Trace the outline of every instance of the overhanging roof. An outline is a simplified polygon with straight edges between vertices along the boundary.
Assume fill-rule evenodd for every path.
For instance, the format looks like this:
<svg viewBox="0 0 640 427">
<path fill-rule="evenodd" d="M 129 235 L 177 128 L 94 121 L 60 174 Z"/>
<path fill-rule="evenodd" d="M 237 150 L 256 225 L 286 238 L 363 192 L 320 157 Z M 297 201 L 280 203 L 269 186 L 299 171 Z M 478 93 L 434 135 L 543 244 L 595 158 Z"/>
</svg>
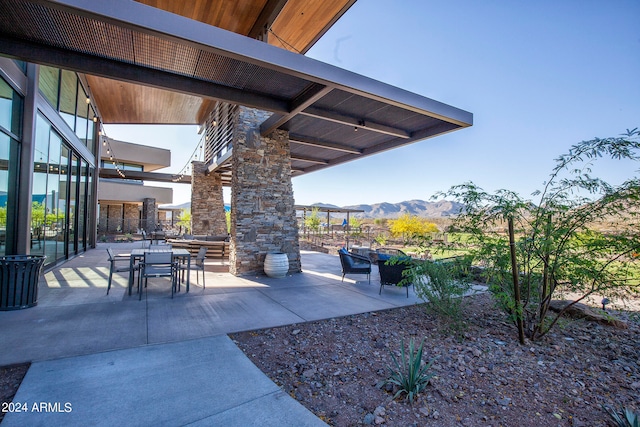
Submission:
<svg viewBox="0 0 640 427">
<path fill-rule="evenodd" d="M 292 168 L 293 173 L 306 173 L 472 125 L 472 114 L 448 105 L 294 53 L 196 21 L 128 0 L 97 2 L 93 0 L 3 0 L 0 4 L 0 53 L 33 62 L 47 64 L 88 74 L 261 109 L 275 113 L 261 127 L 265 134 L 277 128 L 289 130 L 291 144 Z"/>
</svg>

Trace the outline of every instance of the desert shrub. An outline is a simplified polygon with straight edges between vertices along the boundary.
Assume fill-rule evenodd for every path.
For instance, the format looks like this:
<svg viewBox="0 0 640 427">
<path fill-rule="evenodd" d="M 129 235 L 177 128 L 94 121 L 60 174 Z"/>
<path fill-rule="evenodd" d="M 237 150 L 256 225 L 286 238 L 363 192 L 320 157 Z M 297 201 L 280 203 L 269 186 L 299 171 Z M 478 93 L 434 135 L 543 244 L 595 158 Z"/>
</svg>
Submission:
<svg viewBox="0 0 640 427">
<path fill-rule="evenodd" d="M 464 329 L 464 308 L 467 301 L 463 296 L 470 290 L 470 271 L 471 259 L 464 257 L 457 257 L 452 259 L 435 261 L 427 260 L 414 262 L 403 280 L 413 283 L 417 295 L 426 302 L 425 306 L 428 311 L 441 317 L 444 321 L 445 329 L 456 334 L 461 334 Z"/>
<path fill-rule="evenodd" d="M 427 364 L 423 364 L 422 358 L 424 339 L 418 348 L 414 349 L 414 341 L 412 337 L 406 350 L 403 339 L 401 342 L 400 361 L 393 352 L 390 352 L 393 364 L 387 366 L 389 373 L 389 377 L 377 384 L 379 388 L 391 383 L 397 390 L 393 397 L 395 399 L 403 395 L 411 404 L 417 396 L 428 384 L 430 380 L 435 374 L 429 371 L 435 359 L 431 359 Z"/>
<path fill-rule="evenodd" d="M 467 234 L 471 253 L 484 270 L 487 282 L 500 307 L 510 315 L 519 332 L 520 342 L 524 343 L 525 335 L 533 341 L 539 340 L 548 333 L 565 311 L 573 305 L 595 294 L 613 298 L 622 298 L 639 290 L 638 278 L 634 275 L 639 259 L 632 255 L 640 251 L 640 179 L 635 176 L 616 186 L 591 175 L 591 166 L 600 158 L 634 162 L 640 161 L 640 131 L 634 129 L 619 137 L 589 140 L 573 145 L 567 153 L 559 157 L 542 189 L 533 194 L 536 200 L 525 199 L 513 191 L 501 190 L 489 193 L 472 183 L 461 184 L 440 195 L 461 202 L 466 208 L 454 221 L 453 228 Z M 551 301 L 559 294 L 576 294 L 576 298 L 561 311 L 553 315 L 550 311 Z M 595 226 L 609 222 L 604 232 Z"/>
</svg>

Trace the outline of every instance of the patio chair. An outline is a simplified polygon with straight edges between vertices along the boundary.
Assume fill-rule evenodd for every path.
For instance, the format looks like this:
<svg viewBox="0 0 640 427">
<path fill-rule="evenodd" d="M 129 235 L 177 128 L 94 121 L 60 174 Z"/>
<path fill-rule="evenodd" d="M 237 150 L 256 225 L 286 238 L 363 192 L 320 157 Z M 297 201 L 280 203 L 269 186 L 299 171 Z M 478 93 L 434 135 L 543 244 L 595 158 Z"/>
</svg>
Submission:
<svg viewBox="0 0 640 427">
<path fill-rule="evenodd" d="M 371 265 L 371 261 L 367 258 L 363 256 L 354 254 L 347 252 L 345 248 L 338 250 L 342 267 L 342 282 L 346 274 L 366 274 L 370 284 Z"/>
<path fill-rule="evenodd" d="M 172 244 L 153 244 L 148 247 L 149 251 L 162 252 L 171 252 L 172 248 Z"/>
<path fill-rule="evenodd" d="M 377 264 L 381 261 L 384 262 L 388 260 L 393 257 L 403 257 L 410 258 L 405 252 L 399 249 L 382 247 L 383 248 L 377 248 L 375 254 L 372 254 L 372 261 Z"/>
<path fill-rule="evenodd" d="M 142 248 L 145 248 L 151 245 L 152 243 L 152 241 L 150 237 L 149 237 L 144 229 L 141 230 L 142 240 Z"/>
<path fill-rule="evenodd" d="M 109 257 L 110 269 L 108 282 L 107 295 L 109 294 L 110 289 L 112 281 L 112 277 L 114 272 L 118 273 L 121 272 L 128 272 L 131 270 L 130 261 L 130 257 L 126 255 L 114 255 L 112 248 L 107 248 L 108 256 Z M 126 261 L 126 265 L 117 266 L 116 263 Z M 133 268 L 134 272 L 139 269 L 139 265 L 137 263 Z"/>
<path fill-rule="evenodd" d="M 147 287 L 148 278 L 153 277 L 171 277 L 171 297 L 173 298 L 176 288 L 177 280 L 178 264 L 174 262 L 172 252 L 168 251 L 166 252 L 145 252 L 143 261 L 140 265 L 139 284 L 138 282 L 139 294 L 139 298 L 141 301 L 142 293 L 142 281 L 144 278 L 144 287 Z"/>
<path fill-rule="evenodd" d="M 380 276 L 380 289 L 379 293 L 380 295 L 384 286 L 399 286 L 399 284 L 403 278 L 403 271 L 410 267 L 409 261 L 404 260 L 400 260 L 396 263 L 392 265 L 387 261 L 379 260 L 378 265 Z M 413 284 L 405 283 L 402 286 L 406 288 L 407 299 L 408 297 L 408 289 Z"/>
<path fill-rule="evenodd" d="M 198 271 L 202 271 L 203 281 L 203 289 L 207 288 L 206 287 L 205 280 L 205 266 L 204 262 L 206 257 L 207 247 L 200 247 L 194 263 L 191 264 L 190 269 L 191 271 L 196 270 L 196 276 L 197 284 L 199 284 L 198 277 L 199 276 Z M 181 264 L 179 265 L 182 275 L 189 268 L 186 264 Z"/>
</svg>

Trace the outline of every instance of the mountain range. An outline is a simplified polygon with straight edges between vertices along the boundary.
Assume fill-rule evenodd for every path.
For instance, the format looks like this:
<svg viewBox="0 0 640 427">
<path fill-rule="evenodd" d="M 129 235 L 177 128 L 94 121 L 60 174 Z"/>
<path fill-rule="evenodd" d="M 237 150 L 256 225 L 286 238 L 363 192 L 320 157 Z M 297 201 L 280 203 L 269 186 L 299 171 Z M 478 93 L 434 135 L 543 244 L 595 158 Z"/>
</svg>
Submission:
<svg viewBox="0 0 640 427">
<path fill-rule="evenodd" d="M 429 218 L 453 217 L 459 214 L 463 208 L 462 203 L 444 200 L 435 202 L 431 202 L 420 200 L 410 200 L 397 203 L 391 203 L 385 202 L 373 204 L 364 204 L 345 206 L 340 207 L 346 209 L 362 210 L 362 213 L 351 214 L 358 218 L 381 218 L 394 219 L 406 214 Z M 311 206 L 339 208 L 337 206 L 328 204 L 318 203 Z"/>
<path fill-rule="evenodd" d="M 420 200 L 411 200 L 397 203 L 391 203 L 385 202 L 373 204 L 364 204 L 344 206 L 340 207 L 335 205 L 323 203 L 316 203 L 310 206 L 333 208 L 338 208 L 358 210 L 362 210 L 364 212 L 352 214 L 355 218 L 381 218 L 394 219 L 399 217 L 404 214 L 409 214 L 421 217 L 430 218 L 452 217 L 458 215 L 461 211 L 463 207 L 462 203 L 444 200 L 435 202 L 431 202 Z M 179 205 L 167 206 L 163 208 L 190 209 L 190 201 Z"/>
</svg>

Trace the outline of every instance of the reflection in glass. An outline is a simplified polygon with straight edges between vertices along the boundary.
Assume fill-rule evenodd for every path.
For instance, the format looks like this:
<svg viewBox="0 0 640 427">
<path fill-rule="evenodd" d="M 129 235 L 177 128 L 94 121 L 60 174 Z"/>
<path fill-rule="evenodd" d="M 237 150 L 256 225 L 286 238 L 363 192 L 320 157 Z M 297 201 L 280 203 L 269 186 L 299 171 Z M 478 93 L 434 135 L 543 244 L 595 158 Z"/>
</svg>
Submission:
<svg viewBox="0 0 640 427">
<path fill-rule="evenodd" d="M 79 193 L 78 202 L 78 218 L 77 222 L 78 226 L 78 250 L 86 250 L 86 244 L 85 227 L 87 199 L 86 194 L 87 176 L 88 170 L 87 163 L 83 160 L 81 160 L 80 167 Z"/>
<path fill-rule="evenodd" d="M 62 236 L 68 236 L 67 208 L 69 176 L 68 176 L 70 157 L 70 150 L 63 144 L 61 147 L 61 151 L 59 171 L 59 180 L 58 219 L 58 225 L 61 230 Z M 59 246 L 58 258 L 61 259 L 65 258 L 64 240 L 60 239 Z"/>
<path fill-rule="evenodd" d="M 76 134 L 80 140 L 84 143 L 85 147 L 87 144 L 87 128 L 89 123 L 88 119 L 89 109 L 89 103 L 86 101 L 89 99 L 83 87 L 79 83 L 78 87 L 77 102 L 76 132 Z"/>
<path fill-rule="evenodd" d="M 73 154 L 69 170 L 70 172 L 69 192 L 68 213 L 68 255 L 75 254 L 77 249 L 76 242 L 76 235 L 77 227 L 76 223 L 77 217 L 77 195 L 79 162 L 78 158 Z"/>
<path fill-rule="evenodd" d="M 69 125 L 72 130 L 75 130 L 75 120 L 76 110 L 77 90 L 78 84 L 76 74 L 70 71 L 62 70 L 62 77 L 60 89 L 60 109 L 59 107 L 60 114 Z"/>
<path fill-rule="evenodd" d="M 39 89 L 40 91 L 54 109 L 58 110 L 58 92 L 60 76 L 60 71 L 59 69 L 46 66 L 40 66 L 39 79 Z"/>
<path fill-rule="evenodd" d="M 0 77 L 0 126 L 18 136 L 20 136 L 20 123 L 22 104 L 22 100 L 18 93 L 14 91 L 12 87 L 2 79 Z"/>
<path fill-rule="evenodd" d="M 9 185 L 8 181 L 9 175 L 9 159 L 11 140 L 8 135 L 0 132 L 0 255 L 4 255 L 6 251 L 7 215 L 8 217 L 7 206 L 7 200 Z"/>
</svg>

